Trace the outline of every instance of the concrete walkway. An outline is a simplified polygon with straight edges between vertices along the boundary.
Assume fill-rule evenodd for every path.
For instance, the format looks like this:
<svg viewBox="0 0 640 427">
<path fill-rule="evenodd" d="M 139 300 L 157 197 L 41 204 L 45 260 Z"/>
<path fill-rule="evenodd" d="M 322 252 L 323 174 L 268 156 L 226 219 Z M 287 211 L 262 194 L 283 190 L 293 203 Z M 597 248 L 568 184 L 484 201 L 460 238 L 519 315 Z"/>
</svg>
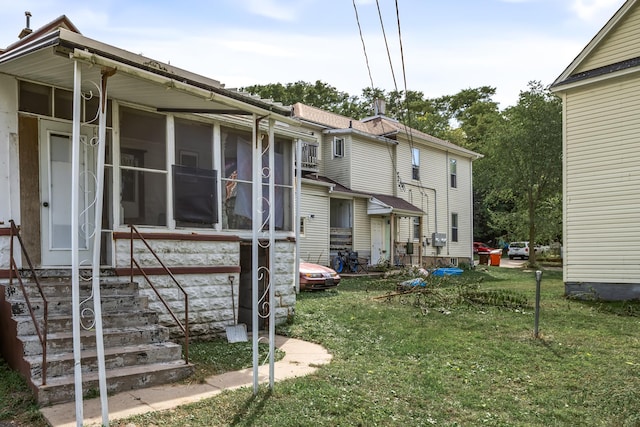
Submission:
<svg viewBox="0 0 640 427">
<path fill-rule="evenodd" d="M 165 410 L 215 396 L 225 390 L 253 386 L 253 369 L 249 368 L 210 377 L 203 384 L 173 384 L 123 392 L 109 397 L 108 401 L 110 421 L 148 412 Z M 317 366 L 329 363 L 332 357 L 322 346 L 300 340 L 280 336 L 276 336 L 276 347 L 285 353 L 284 358 L 274 364 L 274 380 L 278 381 L 310 374 L 317 370 Z M 40 409 L 48 422 L 54 427 L 65 426 L 72 427 L 76 425 L 75 416 L 75 403 L 70 402 Z M 100 398 L 84 400 L 84 426 L 102 425 Z M 259 383 L 268 383 L 269 365 L 259 366 Z"/>
</svg>

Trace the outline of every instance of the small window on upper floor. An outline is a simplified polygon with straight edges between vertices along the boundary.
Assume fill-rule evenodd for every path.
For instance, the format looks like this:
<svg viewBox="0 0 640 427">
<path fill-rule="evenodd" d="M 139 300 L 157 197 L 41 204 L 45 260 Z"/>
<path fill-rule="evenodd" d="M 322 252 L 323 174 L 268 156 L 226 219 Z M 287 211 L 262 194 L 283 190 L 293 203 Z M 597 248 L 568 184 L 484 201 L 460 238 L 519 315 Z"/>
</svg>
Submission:
<svg viewBox="0 0 640 427">
<path fill-rule="evenodd" d="M 451 188 L 457 188 L 457 160 L 455 159 L 450 159 L 450 184 Z"/>
<path fill-rule="evenodd" d="M 420 152 L 418 148 L 412 148 L 412 179 L 416 180 L 420 180 Z"/>
<path fill-rule="evenodd" d="M 344 157 L 344 138 L 342 138 L 334 137 L 333 142 L 333 157 L 335 158 Z"/>
</svg>

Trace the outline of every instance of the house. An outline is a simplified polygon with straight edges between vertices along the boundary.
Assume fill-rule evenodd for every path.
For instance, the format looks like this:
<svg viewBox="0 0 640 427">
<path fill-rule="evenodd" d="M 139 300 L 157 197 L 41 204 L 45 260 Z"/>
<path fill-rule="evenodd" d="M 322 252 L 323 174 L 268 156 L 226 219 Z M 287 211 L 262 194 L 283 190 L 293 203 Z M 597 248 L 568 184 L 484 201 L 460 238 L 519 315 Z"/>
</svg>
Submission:
<svg viewBox="0 0 640 427">
<path fill-rule="evenodd" d="M 65 15 L 37 30 L 24 29 L 19 40 L 0 52 L 0 274 L 3 353 L 13 347 L 15 337 L 8 337 L 8 329 L 21 329 L 10 320 L 12 308 L 2 303 L 20 293 L 12 263 L 26 280 L 35 276 L 51 281 L 99 264 L 105 279 L 100 288 L 115 287 L 113 283 L 139 283 L 130 299 L 118 294 L 121 308 L 135 300 L 136 320 L 144 305 L 158 313 L 160 325 L 170 328 L 173 336 L 182 334 L 174 319 L 182 319 L 191 338 L 218 335 L 236 319 L 251 326 L 256 318 L 262 327 L 285 321 L 293 313 L 296 297 L 294 157 L 298 141 L 309 136 L 295 130 L 290 108 L 226 88 L 219 82 L 83 36 Z M 251 309 L 256 286 L 261 296 L 260 317 Z M 70 298 L 69 286 L 53 299 Z M 19 227 L 23 245 L 14 236 L 13 223 Z M 23 355 L 5 354 L 7 360 L 16 360 Z M 71 299 L 57 305 L 69 308 Z M 262 206 L 253 206 L 253 200 L 261 200 Z M 34 272 L 25 272 L 32 263 Z"/>
<path fill-rule="evenodd" d="M 621 7 L 552 84 L 551 89 L 563 98 L 563 221 L 564 281 L 566 294 L 584 294 L 607 300 L 632 299 L 640 298 L 640 248 L 637 243 L 640 239 L 640 205 L 638 199 L 640 184 L 640 115 L 640 44 L 640 3 L 635 0 L 628 0 Z"/>
<path fill-rule="evenodd" d="M 372 266 L 387 263 L 394 265 L 455 265 L 472 262 L 473 221 L 472 214 L 472 162 L 481 155 L 408 127 L 380 113 L 362 120 L 357 120 L 298 103 L 293 106 L 294 115 L 316 140 L 302 143 L 302 186 L 300 204 L 300 257 L 313 262 L 330 264 L 339 251 L 355 251 Z"/>
</svg>

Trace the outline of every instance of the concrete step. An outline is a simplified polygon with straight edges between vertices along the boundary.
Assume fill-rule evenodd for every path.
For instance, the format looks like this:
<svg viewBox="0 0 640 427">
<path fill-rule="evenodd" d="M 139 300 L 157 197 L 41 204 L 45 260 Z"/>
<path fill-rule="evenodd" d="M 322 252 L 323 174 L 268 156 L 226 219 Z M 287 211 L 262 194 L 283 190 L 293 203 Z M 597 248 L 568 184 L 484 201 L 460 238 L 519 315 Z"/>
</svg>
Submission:
<svg viewBox="0 0 640 427">
<path fill-rule="evenodd" d="M 105 370 L 118 369 L 138 365 L 164 363 L 181 360 L 182 354 L 182 345 L 170 342 L 163 342 L 131 346 L 104 348 Z M 47 380 L 62 376 L 73 376 L 75 363 L 73 352 L 47 355 Z M 82 351 L 81 360 L 82 375 L 98 371 L 97 351 L 93 349 Z M 30 367 L 32 380 L 41 380 L 42 355 L 32 355 L 24 358 Z"/>
<path fill-rule="evenodd" d="M 40 287 L 46 298 L 65 297 L 70 299 L 72 294 L 72 281 L 68 278 L 58 278 L 54 279 L 42 279 L 40 282 Z M 114 296 L 129 296 L 137 294 L 138 290 L 138 283 L 125 280 L 120 278 L 118 281 L 112 280 L 101 280 L 100 287 L 101 295 Z M 15 280 L 12 287 L 7 286 L 6 292 L 8 297 L 15 299 L 24 299 L 22 288 Z M 31 281 L 24 282 L 26 292 L 30 299 L 34 298 L 41 299 L 41 296 L 38 287 L 35 282 Z M 89 297 L 92 292 L 92 282 L 79 281 L 79 292 L 82 299 Z"/>
<path fill-rule="evenodd" d="M 158 343 L 169 340 L 169 332 L 168 328 L 158 325 L 141 325 L 136 327 L 132 327 L 108 329 L 103 329 L 103 342 L 105 348 L 127 346 L 149 343 Z M 56 354 L 71 352 L 73 351 L 73 336 L 72 332 L 60 332 L 48 334 L 47 339 L 47 352 L 48 356 Z M 37 335 L 18 336 L 23 345 L 23 355 L 28 356 L 37 355 L 42 353 L 42 346 Z M 95 348 L 95 341 L 96 337 L 95 330 L 81 330 L 81 348 L 82 350 Z"/>
<path fill-rule="evenodd" d="M 107 393 L 112 394 L 128 390 L 150 387 L 157 385 L 178 381 L 187 377 L 193 373 L 194 365 L 186 364 L 183 360 L 171 362 L 121 368 L 107 372 Z M 46 386 L 38 386 L 37 400 L 43 406 L 70 401 L 74 401 L 75 386 L 74 375 L 49 379 Z M 82 376 L 83 382 L 83 395 L 95 396 L 99 389 L 98 372 L 91 372 Z"/>
<path fill-rule="evenodd" d="M 148 307 L 148 299 L 145 297 L 139 297 L 135 295 L 116 296 L 102 295 L 101 298 L 103 313 L 114 312 L 122 312 L 127 311 L 136 312 L 145 311 Z M 49 316 L 70 315 L 72 311 L 71 297 L 57 297 L 47 298 Z M 23 299 L 11 297 L 6 301 L 11 305 L 11 309 L 14 316 L 18 315 L 29 315 L 28 305 Z M 36 317 L 39 318 L 43 317 L 44 306 L 41 299 L 31 299 L 30 303 Z M 91 299 L 81 306 L 81 308 L 93 308 L 93 302 Z"/>
<path fill-rule="evenodd" d="M 148 310 L 144 310 L 132 316 L 130 312 L 110 313 L 103 313 L 102 318 L 103 324 L 103 328 L 116 328 L 157 324 L 158 322 L 158 315 L 154 311 Z M 48 333 L 67 332 L 72 331 L 73 319 L 72 315 L 50 315 L 48 318 Z M 36 328 L 30 315 L 16 315 L 12 317 L 16 323 L 18 335 L 36 335 Z M 93 321 L 93 316 L 87 316 L 82 320 L 86 325 L 90 325 Z M 41 318 L 37 318 L 39 326 L 42 330 L 44 322 Z"/>
</svg>

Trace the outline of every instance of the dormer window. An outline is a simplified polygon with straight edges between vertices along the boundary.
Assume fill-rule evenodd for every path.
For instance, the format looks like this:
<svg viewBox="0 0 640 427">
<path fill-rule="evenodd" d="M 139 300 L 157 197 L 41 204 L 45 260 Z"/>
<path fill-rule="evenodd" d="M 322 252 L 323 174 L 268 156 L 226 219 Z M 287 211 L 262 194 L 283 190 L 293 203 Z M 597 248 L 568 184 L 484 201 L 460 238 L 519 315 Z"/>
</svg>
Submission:
<svg viewBox="0 0 640 427">
<path fill-rule="evenodd" d="M 336 158 L 340 158 L 344 157 L 344 138 L 342 138 L 334 137 L 333 142 L 333 157 Z"/>
</svg>

